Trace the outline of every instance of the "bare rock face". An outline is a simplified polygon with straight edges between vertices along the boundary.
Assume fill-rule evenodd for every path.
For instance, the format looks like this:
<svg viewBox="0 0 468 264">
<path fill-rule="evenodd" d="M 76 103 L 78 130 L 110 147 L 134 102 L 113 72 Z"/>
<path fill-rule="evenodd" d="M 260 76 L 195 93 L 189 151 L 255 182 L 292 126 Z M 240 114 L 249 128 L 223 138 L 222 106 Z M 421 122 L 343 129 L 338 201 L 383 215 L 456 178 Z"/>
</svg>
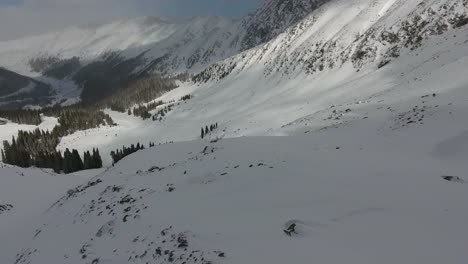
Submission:
<svg viewBox="0 0 468 264">
<path fill-rule="evenodd" d="M 289 27 L 300 21 L 323 4 L 331 0 L 269 0 L 271 1 L 266 1 L 264 5 L 248 16 L 243 20 L 242 25 L 245 29 L 245 34 L 241 42 L 241 50 L 246 50 L 266 42 L 272 39 Z"/>
</svg>

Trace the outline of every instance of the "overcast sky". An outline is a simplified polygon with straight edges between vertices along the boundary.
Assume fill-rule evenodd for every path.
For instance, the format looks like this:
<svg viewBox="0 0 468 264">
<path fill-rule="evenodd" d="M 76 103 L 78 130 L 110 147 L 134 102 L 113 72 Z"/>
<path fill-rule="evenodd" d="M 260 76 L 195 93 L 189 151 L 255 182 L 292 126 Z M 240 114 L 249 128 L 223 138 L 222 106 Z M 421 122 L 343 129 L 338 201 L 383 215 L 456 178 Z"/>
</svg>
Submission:
<svg viewBox="0 0 468 264">
<path fill-rule="evenodd" d="M 179 19 L 188 18 L 199 15 L 215 15 L 233 17 L 241 17 L 258 6 L 265 0 L 0 0 L 0 40 L 7 40 L 33 34 L 59 30 L 67 26 L 89 24 L 102 23 L 122 18 L 152 15 L 167 19 Z"/>
</svg>

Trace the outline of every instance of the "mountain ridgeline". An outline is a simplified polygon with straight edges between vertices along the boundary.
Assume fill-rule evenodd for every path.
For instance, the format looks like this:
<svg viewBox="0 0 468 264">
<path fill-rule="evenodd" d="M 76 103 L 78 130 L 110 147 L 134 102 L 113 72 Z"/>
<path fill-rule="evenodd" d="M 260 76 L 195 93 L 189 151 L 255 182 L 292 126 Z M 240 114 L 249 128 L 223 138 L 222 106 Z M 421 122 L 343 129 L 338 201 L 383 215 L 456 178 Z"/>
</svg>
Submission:
<svg viewBox="0 0 468 264">
<path fill-rule="evenodd" d="M 212 64 L 272 40 L 289 27 L 302 19 L 325 2 L 324 0 L 271 0 L 241 20 L 233 20 L 217 17 L 197 17 L 190 20 L 175 23 L 148 17 L 120 21 L 94 28 L 86 27 L 74 27 L 60 32 L 14 41 L 0 42 L 0 65 L 10 70 L 32 75 L 42 75 L 44 80 L 54 87 L 57 94 L 56 98 L 67 96 L 61 87 L 73 84 L 79 91 L 80 99 L 85 102 L 96 102 L 113 95 L 141 80 L 149 78 L 155 75 L 172 76 L 180 74 L 196 74 Z M 31 43 L 31 47 L 22 45 L 18 49 L 17 41 Z M 30 95 L 24 93 L 22 98 L 30 100 Z M 26 106 L 26 104 L 16 104 L 16 108 Z M 54 102 L 51 97 L 48 102 Z"/>
</svg>

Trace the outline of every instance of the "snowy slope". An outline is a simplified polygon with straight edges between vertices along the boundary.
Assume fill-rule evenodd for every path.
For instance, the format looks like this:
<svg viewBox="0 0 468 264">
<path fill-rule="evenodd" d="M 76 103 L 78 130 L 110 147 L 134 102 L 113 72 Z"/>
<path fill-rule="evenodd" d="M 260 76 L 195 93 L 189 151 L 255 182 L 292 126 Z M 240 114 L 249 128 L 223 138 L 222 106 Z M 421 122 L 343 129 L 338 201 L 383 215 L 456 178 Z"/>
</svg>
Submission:
<svg viewBox="0 0 468 264">
<path fill-rule="evenodd" d="M 468 25 L 464 23 L 468 6 L 466 1 L 444 0 L 430 1 L 330 0 L 300 19 L 290 19 L 296 24 L 266 43 L 214 64 L 195 78 L 157 99 L 167 102 L 175 100 L 173 108 L 160 122 L 146 121 L 124 114 L 108 111 L 119 126 L 77 132 L 62 139 L 59 148 L 76 148 L 82 151 L 98 146 L 107 166 L 111 164 L 109 152 L 124 145 L 153 141 L 162 144 L 127 157 L 106 171 L 70 191 L 61 188 L 62 198 L 37 219 L 38 233 L 30 231 L 30 241 L 22 240 L 12 246 L 4 262 L 37 264 L 58 263 L 311 263 L 465 263 L 468 232 L 464 226 L 468 219 L 466 161 L 468 157 L 468 129 L 466 125 L 468 93 Z M 200 128 L 218 122 L 219 128 L 200 141 Z M 289 237 L 282 231 L 295 222 L 299 233 Z M 312 1 L 282 1 L 299 7 Z M 194 97 L 186 102 L 178 100 L 188 93 Z"/>
<path fill-rule="evenodd" d="M 18 255 L 16 263 L 290 263 L 309 263 L 313 261 L 323 263 L 464 263 L 467 257 L 466 247 L 468 234 L 464 225 L 468 219 L 466 169 L 467 147 L 457 154 L 452 151 L 441 156 L 441 149 L 466 141 L 466 135 L 449 137 L 429 128 L 439 127 L 443 122 L 433 126 L 416 128 L 398 139 L 389 139 L 363 126 L 355 126 L 320 134 L 284 137 L 260 137 L 227 139 L 214 143 L 199 141 L 163 145 L 131 155 L 103 174 L 64 196 L 41 219 L 40 234 L 31 240 Z M 290 223 L 297 223 L 297 233 L 290 237 L 282 231 Z M 443 180 L 443 174 L 465 177 L 455 182 Z M 447 158 L 446 154 L 457 156 L 464 159 Z M 453 129 L 449 134 L 456 134 L 461 131 Z M 423 131 L 425 136 L 417 138 Z"/>
<path fill-rule="evenodd" d="M 88 171 L 84 173 L 72 175 L 56 175 L 50 171 L 33 168 L 29 169 L 24 169 L 7 166 L 0 162 L 0 178 L 1 180 L 0 189 L 0 258 L 2 263 L 12 263 L 12 258 L 17 250 L 23 246 L 31 240 L 31 234 L 34 234 L 41 224 L 38 220 L 47 209 L 62 195 L 64 191 L 84 182 L 90 177 L 98 174 L 98 171 Z"/>
</svg>

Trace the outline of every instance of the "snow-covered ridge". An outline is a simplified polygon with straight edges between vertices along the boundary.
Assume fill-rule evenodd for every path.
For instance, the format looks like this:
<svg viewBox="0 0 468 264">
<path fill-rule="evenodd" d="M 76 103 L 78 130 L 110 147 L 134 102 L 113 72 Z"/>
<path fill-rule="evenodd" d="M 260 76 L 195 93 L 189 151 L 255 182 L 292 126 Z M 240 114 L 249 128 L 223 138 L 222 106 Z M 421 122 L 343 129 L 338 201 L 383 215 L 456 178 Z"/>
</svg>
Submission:
<svg viewBox="0 0 468 264">
<path fill-rule="evenodd" d="M 195 17 L 187 21 L 169 22 L 153 17 L 146 17 L 124 20 L 97 26 L 82 26 L 72 27 L 60 32 L 52 33 L 5 42 L 0 42 L 0 65 L 10 70 L 30 76 L 36 76 L 45 75 L 60 79 L 71 78 L 79 68 L 100 60 L 105 60 L 108 54 L 116 54 L 123 60 L 127 59 L 138 58 L 138 64 L 129 73 L 149 74 L 154 73 L 171 74 L 187 72 L 197 73 L 203 70 L 209 65 L 271 40 L 290 26 L 296 23 L 326 1 L 320 0 L 292 0 L 286 1 L 270 0 L 251 14 L 239 20 L 233 20 L 220 17 Z M 68 64 L 66 70 L 62 69 L 64 63 L 73 60 L 73 64 Z M 51 74 L 49 66 L 60 69 L 52 69 L 55 74 Z"/>
<path fill-rule="evenodd" d="M 357 1 L 333 0 L 325 3 L 313 11 L 306 17 L 269 42 L 215 64 L 209 67 L 194 79 L 198 81 L 218 80 L 225 77 L 232 72 L 240 72 L 255 68 L 259 65 L 264 65 L 264 75 L 279 74 L 289 76 L 303 72 L 314 73 L 336 68 L 350 62 L 357 71 L 369 64 L 379 68 L 386 65 L 396 58 L 404 55 L 419 48 L 423 49 L 425 44 L 434 40 L 436 36 L 443 35 L 452 37 L 468 24 L 468 3 L 455 0 L 425 1 L 427 0 L 411 1 L 396 0 L 392 1 L 377 0 Z"/>
<path fill-rule="evenodd" d="M 148 56 L 155 59 L 165 55 L 178 47 L 180 57 L 189 57 L 193 54 L 184 53 L 183 50 L 191 50 L 186 45 L 191 42 L 193 43 L 192 49 L 204 47 L 201 41 L 203 38 L 209 46 L 210 34 L 221 28 L 228 28 L 233 23 L 227 19 L 217 18 L 199 18 L 178 23 L 166 22 L 156 18 L 146 17 L 115 22 L 97 27 L 73 27 L 61 32 L 54 33 L 0 43 L 0 62 L 3 67 L 25 74 L 32 74 L 28 64 L 29 60 L 41 55 L 56 56 L 62 59 L 77 57 L 84 62 L 95 60 L 107 52 L 122 52 L 124 57 L 134 57 L 147 50 L 153 51 Z M 183 67 L 179 65 L 174 65 L 174 68 Z"/>
</svg>

